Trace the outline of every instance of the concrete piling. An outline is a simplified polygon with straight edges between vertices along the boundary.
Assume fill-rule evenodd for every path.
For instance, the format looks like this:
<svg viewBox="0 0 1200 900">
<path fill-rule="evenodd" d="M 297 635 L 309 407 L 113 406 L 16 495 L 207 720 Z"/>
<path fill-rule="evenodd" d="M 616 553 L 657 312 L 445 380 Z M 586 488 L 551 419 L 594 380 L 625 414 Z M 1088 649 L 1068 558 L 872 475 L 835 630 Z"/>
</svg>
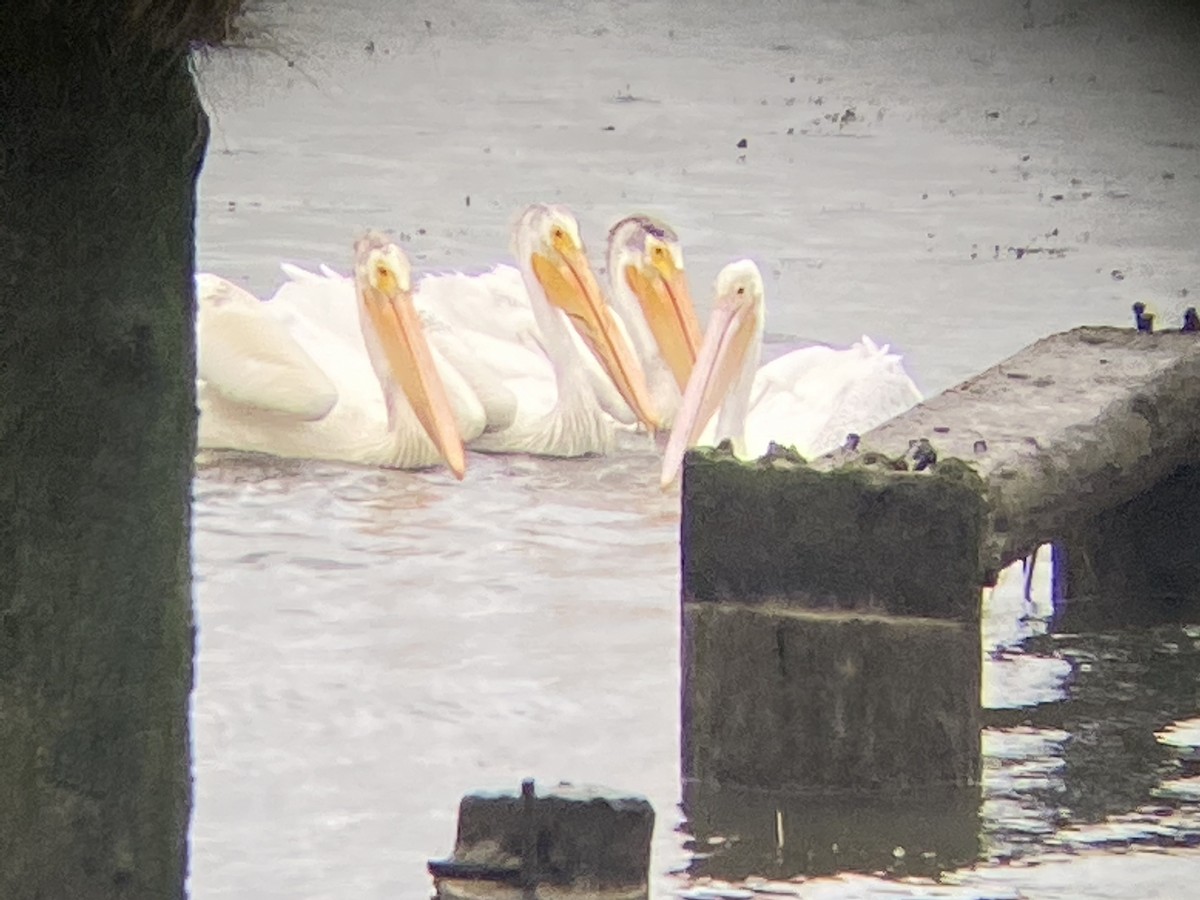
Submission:
<svg viewBox="0 0 1200 900">
<path fill-rule="evenodd" d="M 693 451 L 685 458 L 682 495 L 682 771 L 686 782 L 814 794 L 888 794 L 972 786 L 979 777 L 980 684 L 979 593 L 1005 566 L 1052 542 L 1066 554 L 1068 591 L 1141 593 L 1192 590 L 1200 579 L 1200 343 L 1195 332 L 1143 333 L 1133 329 L 1080 328 L 1049 337 L 819 459 L 807 463 L 784 451 L 749 463 L 713 448 Z"/>
<path fill-rule="evenodd" d="M 981 483 L 967 469 L 949 466 L 917 479 L 883 466 L 851 467 L 829 476 L 782 459 L 758 468 L 713 451 L 690 455 L 683 484 L 683 772 L 685 779 L 793 791 L 901 792 L 918 787 L 973 784 L 979 776 L 979 545 L 984 517 Z"/>
</svg>

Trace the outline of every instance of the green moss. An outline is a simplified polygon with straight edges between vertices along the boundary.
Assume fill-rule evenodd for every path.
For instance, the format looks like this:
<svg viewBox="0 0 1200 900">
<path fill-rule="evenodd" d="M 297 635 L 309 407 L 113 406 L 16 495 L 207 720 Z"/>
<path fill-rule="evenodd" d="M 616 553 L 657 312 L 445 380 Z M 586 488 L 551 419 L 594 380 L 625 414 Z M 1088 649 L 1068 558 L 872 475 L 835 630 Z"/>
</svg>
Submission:
<svg viewBox="0 0 1200 900">
<path fill-rule="evenodd" d="M 982 577 L 979 560 L 986 505 L 984 483 L 969 465 L 950 459 L 917 474 L 862 460 L 825 472 L 789 460 L 741 462 L 719 449 L 690 451 L 684 463 L 682 532 L 684 594 L 695 600 L 734 599 L 749 602 L 781 597 L 802 606 L 870 609 L 943 618 L 975 619 L 978 614 L 978 590 Z"/>
</svg>

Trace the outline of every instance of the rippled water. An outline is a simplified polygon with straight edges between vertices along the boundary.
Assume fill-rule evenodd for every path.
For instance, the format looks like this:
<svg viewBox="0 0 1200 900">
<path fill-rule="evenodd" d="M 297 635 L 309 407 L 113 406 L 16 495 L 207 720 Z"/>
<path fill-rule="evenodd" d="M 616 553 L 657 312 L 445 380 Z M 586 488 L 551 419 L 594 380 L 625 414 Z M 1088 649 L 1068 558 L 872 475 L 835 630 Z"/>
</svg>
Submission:
<svg viewBox="0 0 1200 900">
<path fill-rule="evenodd" d="M 200 265 L 267 293 L 279 282 L 278 260 L 344 265 L 359 228 L 393 228 L 421 268 L 476 268 L 507 258 L 507 226 L 520 205 L 545 198 L 576 210 L 595 255 L 610 222 L 637 209 L 661 214 L 681 232 L 702 313 L 713 274 L 732 257 L 752 254 L 766 270 L 770 331 L 841 343 L 864 331 L 901 348 L 921 386 L 935 392 L 1046 333 L 1080 323 L 1124 323 L 1133 299 L 1149 300 L 1172 322 L 1200 288 L 1193 224 L 1200 207 L 1200 104 L 1184 21 L 1155 25 L 1117 3 L 785 2 L 403 3 L 355 0 L 341 7 L 315 0 L 265 8 L 274 52 L 221 52 L 197 63 L 215 131 L 201 184 Z M 609 459 L 557 461 L 471 456 L 468 478 L 234 457 L 204 463 L 196 476 L 195 559 L 199 633 L 192 883 L 194 897 L 424 897 L 430 889 L 424 862 L 452 849 L 458 798 L 473 787 L 515 786 L 523 776 L 605 783 L 649 796 L 658 812 L 653 883 L 663 896 L 693 881 L 747 871 L 783 879 L 799 869 L 776 863 L 773 833 L 747 805 L 745 835 L 678 833 L 678 497 L 657 491 L 654 449 L 634 442 Z M 1163 608 L 1134 624 L 1082 602 L 1064 612 L 1021 601 L 1018 573 L 985 606 L 985 779 L 978 805 L 928 825 L 929 848 L 911 845 L 892 876 L 942 868 L 964 837 L 983 861 L 975 870 L 952 865 L 938 888 L 859 875 L 807 882 L 803 896 L 1183 897 L 1200 871 L 1200 773 L 1185 732 L 1154 738 L 1169 723 L 1195 717 L 1200 706 L 1200 613 Z"/>
</svg>

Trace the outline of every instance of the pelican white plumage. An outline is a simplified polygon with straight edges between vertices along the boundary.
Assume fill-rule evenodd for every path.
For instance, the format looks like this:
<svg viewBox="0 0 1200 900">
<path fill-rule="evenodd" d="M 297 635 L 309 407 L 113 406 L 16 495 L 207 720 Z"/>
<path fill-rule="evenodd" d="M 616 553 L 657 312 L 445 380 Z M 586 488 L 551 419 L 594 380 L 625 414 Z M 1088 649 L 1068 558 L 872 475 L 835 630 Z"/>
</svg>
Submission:
<svg viewBox="0 0 1200 900">
<path fill-rule="evenodd" d="M 297 304 L 264 302 L 216 275 L 197 274 L 199 447 L 252 451 L 285 457 L 323 459 L 397 468 L 425 468 L 444 462 L 460 480 L 466 470 L 461 427 L 482 429 L 483 414 L 473 396 L 458 383 L 455 396 L 469 407 L 457 417 L 412 303 L 410 265 L 400 248 L 379 235 L 367 234 L 355 244 L 354 298 L 358 321 L 358 332 L 348 330 L 350 313 L 326 316 Z M 443 373 L 456 378 L 442 363 Z"/>
<path fill-rule="evenodd" d="M 505 431 L 512 425 L 517 409 L 550 410 L 558 394 L 558 377 L 534 312 L 526 276 L 516 267 L 504 263 L 478 275 L 455 272 L 425 274 L 417 283 L 413 296 L 433 346 L 470 381 L 486 412 L 489 432 Z M 613 322 L 640 362 L 662 428 L 670 428 L 700 343 L 700 331 L 685 272 L 681 247 L 675 232 L 659 220 L 641 214 L 620 220 L 609 232 L 606 260 Z M 576 328 L 567 329 L 580 368 L 602 409 L 623 425 L 633 425 L 638 418 Z M 323 265 L 321 276 L 285 262 L 282 267 L 291 280 L 275 297 L 310 305 L 344 308 L 334 300 L 343 276 Z M 322 290 L 335 292 L 322 298 Z"/>
<path fill-rule="evenodd" d="M 729 438 L 736 456 L 749 459 L 764 454 L 770 443 L 794 447 L 802 456 L 811 457 L 837 448 L 850 432 L 870 430 L 922 401 L 921 393 L 902 366 L 901 358 L 865 337 L 847 350 L 816 346 L 793 351 L 759 369 L 765 314 L 764 287 L 758 267 L 751 260 L 742 260 L 723 267 L 716 280 L 716 302 L 664 456 L 661 481 L 665 487 L 674 480 L 686 449 L 699 443 L 710 445 Z"/>
<path fill-rule="evenodd" d="M 627 329 L 605 301 L 587 259 L 575 218 L 564 207 L 536 204 L 527 208 L 514 226 L 513 243 L 517 266 L 500 265 L 483 274 L 435 273 L 420 278 L 413 297 L 430 341 L 473 392 L 485 411 L 486 429 L 468 442 L 470 447 L 482 452 L 517 453 L 566 457 L 609 452 L 615 441 L 616 421 L 630 426 L 639 421 L 654 430 L 661 425 Z M 291 279 L 271 302 L 283 300 L 311 309 L 345 309 L 336 299 L 348 290 L 348 281 L 325 267 L 321 276 L 293 266 L 284 266 Z"/>
<path fill-rule="evenodd" d="M 567 457 L 609 452 L 614 445 L 616 425 L 600 401 L 584 366 L 572 334 L 579 338 L 640 422 L 653 432 L 660 427 L 659 417 L 648 391 L 645 376 L 623 328 L 604 299 L 587 257 L 575 217 L 562 206 L 535 204 L 527 208 L 514 226 L 513 250 L 537 331 L 529 333 L 542 349 L 553 370 L 555 391 L 552 402 L 547 407 L 546 398 L 515 390 L 517 406 L 513 420 L 506 428 L 490 429 L 470 443 L 471 448 L 487 452 L 512 452 Z M 480 375 L 463 373 L 470 382 Z"/>
<path fill-rule="evenodd" d="M 642 367 L 660 426 L 670 427 L 700 342 L 700 331 L 686 277 L 679 239 L 666 224 L 641 214 L 622 219 L 609 231 L 606 260 L 611 306 L 616 315 L 613 324 L 631 346 Z M 464 342 L 473 346 L 472 358 L 508 380 L 515 393 L 531 407 L 546 406 L 555 395 L 558 375 L 533 308 L 527 277 L 519 268 L 502 264 L 483 274 L 439 273 L 422 277 L 417 290 L 417 304 L 450 327 Z M 578 331 L 567 330 L 588 383 L 604 411 L 623 424 L 632 425 L 637 417 Z M 576 221 L 560 208 L 577 231 Z"/>
</svg>

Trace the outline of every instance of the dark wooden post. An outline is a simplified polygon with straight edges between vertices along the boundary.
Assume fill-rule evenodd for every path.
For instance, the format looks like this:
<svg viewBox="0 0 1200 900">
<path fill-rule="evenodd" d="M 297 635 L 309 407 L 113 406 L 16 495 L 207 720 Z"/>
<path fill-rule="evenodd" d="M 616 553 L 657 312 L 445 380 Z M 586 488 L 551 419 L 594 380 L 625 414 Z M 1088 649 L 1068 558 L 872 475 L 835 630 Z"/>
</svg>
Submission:
<svg viewBox="0 0 1200 900">
<path fill-rule="evenodd" d="M 123 4 L 29 3 L 6 9 L 0 41 L 0 897 L 165 898 L 184 896 L 191 794 L 188 700 L 192 684 L 193 633 L 190 588 L 190 482 L 195 441 L 193 306 L 195 188 L 208 130 L 189 69 L 186 41 L 121 30 Z"/>
</svg>

